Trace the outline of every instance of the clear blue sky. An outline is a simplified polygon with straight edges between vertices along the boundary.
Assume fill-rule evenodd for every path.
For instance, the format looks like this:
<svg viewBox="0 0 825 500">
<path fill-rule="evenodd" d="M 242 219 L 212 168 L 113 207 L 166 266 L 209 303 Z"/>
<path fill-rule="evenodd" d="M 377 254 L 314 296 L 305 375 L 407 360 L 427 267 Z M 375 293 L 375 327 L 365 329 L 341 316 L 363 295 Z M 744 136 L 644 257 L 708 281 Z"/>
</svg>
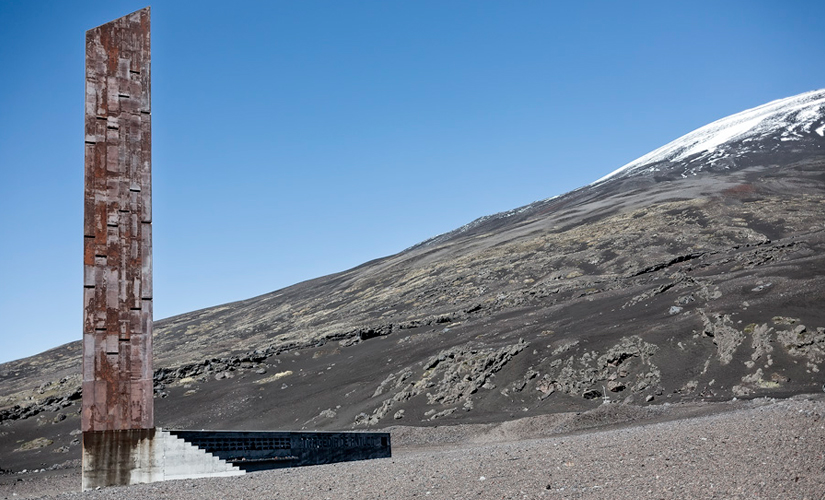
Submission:
<svg viewBox="0 0 825 500">
<path fill-rule="evenodd" d="M 152 8 L 155 319 L 257 295 L 385 256 L 474 219 L 562 193 L 591 182 L 630 161 L 706 123 L 765 102 L 825 86 L 825 1 L 640 2 L 462 1 L 155 1 Z M 83 1 L 1 0 L 0 5 L 0 362 L 17 359 L 81 338 L 83 166 L 84 31 L 145 6 L 143 1 Z"/>
</svg>

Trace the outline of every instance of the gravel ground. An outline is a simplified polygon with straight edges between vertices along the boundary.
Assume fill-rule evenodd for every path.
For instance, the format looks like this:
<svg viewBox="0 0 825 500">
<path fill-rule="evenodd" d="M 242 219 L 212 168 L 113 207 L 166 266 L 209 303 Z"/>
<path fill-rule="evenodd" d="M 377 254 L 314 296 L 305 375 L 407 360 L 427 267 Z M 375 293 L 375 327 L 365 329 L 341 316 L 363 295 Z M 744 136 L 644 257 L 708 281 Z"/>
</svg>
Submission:
<svg viewBox="0 0 825 500">
<path fill-rule="evenodd" d="M 735 409 L 715 407 L 701 416 L 690 416 L 651 423 L 650 419 L 621 426 L 603 417 L 610 427 L 535 439 L 517 440 L 520 435 L 538 432 L 536 418 L 501 426 L 462 426 L 464 430 L 437 428 L 394 433 L 394 458 L 260 472 L 239 477 L 175 481 L 79 493 L 79 474 L 58 474 L 20 481 L 0 479 L 0 498 L 118 499 L 129 498 L 162 499 L 388 499 L 433 498 L 465 499 L 602 498 L 612 500 L 650 498 L 825 499 L 825 397 L 809 396 L 776 401 L 772 400 L 742 403 Z M 563 428 L 577 419 L 554 416 L 548 418 Z M 653 410 L 655 418 L 662 420 L 662 410 Z M 601 415 L 614 415 L 615 411 L 601 410 Z M 599 420 L 599 412 L 594 412 L 592 419 Z"/>
</svg>

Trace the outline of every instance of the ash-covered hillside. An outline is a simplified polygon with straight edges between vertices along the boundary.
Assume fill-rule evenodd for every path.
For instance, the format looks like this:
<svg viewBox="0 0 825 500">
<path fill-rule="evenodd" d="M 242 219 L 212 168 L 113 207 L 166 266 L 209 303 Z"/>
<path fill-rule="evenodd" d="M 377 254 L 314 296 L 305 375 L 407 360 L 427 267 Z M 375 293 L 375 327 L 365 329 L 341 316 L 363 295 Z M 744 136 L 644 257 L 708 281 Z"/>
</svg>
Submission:
<svg viewBox="0 0 825 500">
<path fill-rule="evenodd" d="M 823 390 L 825 354 L 825 98 L 821 90 L 773 102 L 709 124 L 571 193 L 481 219 L 387 258 L 250 299 L 155 322 L 156 423 L 163 427 L 243 429 L 340 429 L 500 421 L 530 415 L 592 408 L 607 399 L 633 404 L 789 395 Z M 77 437 L 80 351 L 79 341 L 27 359 L 0 365 L 1 457 L 16 464 L 57 462 L 78 455 Z M 39 436 L 52 443 L 22 451 L 16 451 Z"/>
</svg>

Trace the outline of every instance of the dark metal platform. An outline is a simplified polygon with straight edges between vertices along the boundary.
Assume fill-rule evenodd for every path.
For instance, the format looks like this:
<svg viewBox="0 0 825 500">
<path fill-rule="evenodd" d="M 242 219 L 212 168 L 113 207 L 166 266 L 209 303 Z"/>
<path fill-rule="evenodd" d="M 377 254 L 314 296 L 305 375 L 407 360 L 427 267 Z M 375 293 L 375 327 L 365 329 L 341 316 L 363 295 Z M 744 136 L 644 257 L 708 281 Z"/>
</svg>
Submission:
<svg viewBox="0 0 825 500">
<path fill-rule="evenodd" d="M 336 432 L 222 431 L 168 430 L 171 434 L 248 472 L 269 469 L 315 465 L 339 462 L 391 457 L 390 433 Z"/>
</svg>

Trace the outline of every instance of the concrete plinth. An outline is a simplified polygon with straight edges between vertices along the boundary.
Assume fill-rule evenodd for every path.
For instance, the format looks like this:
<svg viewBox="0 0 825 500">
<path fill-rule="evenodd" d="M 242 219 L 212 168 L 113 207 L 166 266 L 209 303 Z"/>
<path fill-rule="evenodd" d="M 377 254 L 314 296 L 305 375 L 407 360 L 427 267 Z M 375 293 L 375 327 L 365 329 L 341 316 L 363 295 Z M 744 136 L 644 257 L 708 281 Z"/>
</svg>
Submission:
<svg viewBox="0 0 825 500">
<path fill-rule="evenodd" d="M 160 429 L 131 430 L 87 432 L 83 434 L 82 488 L 84 491 L 101 487 L 145 483 L 177 479 L 243 475 L 243 471 L 227 462 Z"/>
<path fill-rule="evenodd" d="M 391 457 L 391 437 L 389 433 L 363 432 L 302 432 L 280 431 L 233 431 L 181 430 L 169 429 L 170 433 L 248 472 L 286 467 L 296 467 Z"/>
</svg>

